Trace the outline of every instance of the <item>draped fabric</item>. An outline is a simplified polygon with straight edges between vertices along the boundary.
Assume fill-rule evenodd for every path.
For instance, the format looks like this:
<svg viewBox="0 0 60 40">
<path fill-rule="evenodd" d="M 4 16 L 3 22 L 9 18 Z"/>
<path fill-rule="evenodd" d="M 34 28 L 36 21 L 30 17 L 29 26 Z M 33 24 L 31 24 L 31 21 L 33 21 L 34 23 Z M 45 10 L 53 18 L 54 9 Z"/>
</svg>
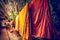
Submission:
<svg viewBox="0 0 60 40">
<path fill-rule="evenodd" d="M 48 3 L 48 0 L 32 0 L 32 2 L 28 4 L 27 3 L 19 13 L 18 17 L 16 17 L 16 30 L 18 30 L 22 38 L 22 40 L 32 40 L 31 37 L 32 35 L 39 38 L 48 38 L 49 39 L 58 37 L 57 36 L 57 32 L 54 25 L 51 15 Z"/>
<path fill-rule="evenodd" d="M 18 16 L 17 14 L 15 21 L 15 30 L 19 31 L 18 30 Z"/>
<path fill-rule="evenodd" d="M 31 24 L 32 22 L 31 26 L 32 25 L 31 27 L 32 31 L 32 35 L 33 35 L 39 38 L 48 38 L 48 39 L 52 38 L 56 38 L 57 36 L 57 32 L 54 25 L 51 15 L 49 8 L 48 1 L 49 0 L 32 0 L 32 1 L 29 5 L 29 12 L 31 16 L 31 22 L 32 20 Z"/>
<path fill-rule="evenodd" d="M 29 28 L 30 30 L 30 24 L 29 26 L 30 22 L 29 24 L 29 19 L 28 6 L 28 2 L 19 13 L 19 14 L 16 18 L 16 28 L 14 29 L 18 30 L 20 35 L 21 35 L 22 39 L 23 40 L 31 40 L 27 38 L 31 38 L 29 36 L 31 32 L 30 32 Z"/>
</svg>

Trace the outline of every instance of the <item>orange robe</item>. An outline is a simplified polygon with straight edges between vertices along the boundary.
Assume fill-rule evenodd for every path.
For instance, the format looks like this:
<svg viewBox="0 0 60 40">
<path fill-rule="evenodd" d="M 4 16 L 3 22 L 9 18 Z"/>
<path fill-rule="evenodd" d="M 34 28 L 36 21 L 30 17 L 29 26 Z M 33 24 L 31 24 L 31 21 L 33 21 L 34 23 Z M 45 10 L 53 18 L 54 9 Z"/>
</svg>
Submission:
<svg viewBox="0 0 60 40">
<path fill-rule="evenodd" d="M 16 25 L 15 29 L 20 32 L 18 33 L 21 35 L 22 39 L 23 40 L 32 40 L 28 38 L 30 38 L 29 34 L 30 35 L 31 34 L 30 27 L 29 16 L 28 7 L 28 3 L 26 3 L 26 4 L 19 13 L 19 14 L 16 18 Z"/>
<path fill-rule="evenodd" d="M 57 32 L 54 25 L 51 15 L 49 8 L 48 1 L 49 0 L 32 0 L 32 1 L 29 5 L 29 11 L 31 18 L 31 23 L 32 35 L 33 35 L 39 38 L 48 38 L 49 39 L 58 37 L 57 36 Z"/>
<path fill-rule="evenodd" d="M 54 25 L 51 15 L 49 8 L 48 1 L 49 0 L 32 0 L 32 2 L 28 4 L 27 3 L 19 13 L 18 18 L 17 17 L 18 21 L 16 23 L 18 24 L 15 24 L 19 26 L 15 28 L 19 28 L 16 30 L 18 30 L 22 38 L 22 40 L 32 40 L 31 37 L 31 35 L 33 35 L 39 38 L 48 38 L 49 39 L 58 37 L 57 36 L 57 32 Z"/>
</svg>

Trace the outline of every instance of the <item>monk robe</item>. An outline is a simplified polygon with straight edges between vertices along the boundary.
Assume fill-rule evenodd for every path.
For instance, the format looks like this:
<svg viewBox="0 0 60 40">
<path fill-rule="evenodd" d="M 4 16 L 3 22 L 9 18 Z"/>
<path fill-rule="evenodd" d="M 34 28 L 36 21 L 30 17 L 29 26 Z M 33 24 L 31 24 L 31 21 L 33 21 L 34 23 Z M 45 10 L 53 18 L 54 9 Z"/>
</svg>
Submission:
<svg viewBox="0 0 60 40">
<path fill-rule="evenodd" d="M 16 23 L 16 28 L 19 32 L 20 36 L 21 34 L 22 40 L 30 40 L 29 37 L 30 33 L 31 33 L 29 29 L 30 29 L 30 24 L 29 26 L 30 22 L 29 24 L 29 19 L 28 6 L 28 2 L 19 13 L 18 17 L 15 19 L 17 20 Z M 17 26 L 18 26 L 18 27 L 17 28 Z"/>
<path fill-rule="evenodd" d="M 48 0 L 32 0 L 32 1 L 29 5 L 29 11 L 31 18 L 31 22 L 32 20 L 31 24 L 32 26 L 31 27 L 32 31 L 32 35 L 38 38 L 48 38 L 49 39 L 58 37 L 57 36 L 57 32 L 54 25 L 51 15 L 48 3 Z"/>
</svg>

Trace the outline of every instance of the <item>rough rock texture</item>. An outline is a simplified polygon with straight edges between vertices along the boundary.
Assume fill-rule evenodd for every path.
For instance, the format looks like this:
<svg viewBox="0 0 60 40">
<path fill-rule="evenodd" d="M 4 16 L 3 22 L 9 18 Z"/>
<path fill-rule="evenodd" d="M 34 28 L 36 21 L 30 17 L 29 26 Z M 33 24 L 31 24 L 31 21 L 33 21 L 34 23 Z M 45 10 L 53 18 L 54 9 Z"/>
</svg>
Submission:
<svg viewBox="0 0 60 40">
<path fill-rule="evenodd" d="M 0 40 L 22 40 L 20 36 L 17 31 L 14 31 L 10 32 L 5 29 L 2 29 L 0 32 Z"/>
</svg>

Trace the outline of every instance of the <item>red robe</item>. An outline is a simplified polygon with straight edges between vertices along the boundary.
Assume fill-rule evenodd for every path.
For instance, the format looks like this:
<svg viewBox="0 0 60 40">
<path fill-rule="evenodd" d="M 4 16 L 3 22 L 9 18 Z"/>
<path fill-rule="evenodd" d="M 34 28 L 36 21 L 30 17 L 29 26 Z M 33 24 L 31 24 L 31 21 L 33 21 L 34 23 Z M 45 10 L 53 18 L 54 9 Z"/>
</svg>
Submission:
<svg viewBox="0 0 60 40">
<path fill-rule="evenodd" d="M 57 36 L 57 32 L 54 25 L 51 15 L 48 3 L 48 0 L 32 0 L 32 1 L 29 5 L 29 11 L 31 19 L 31 23 L 32 35 L 33 35 L 40 38 L 48 38 L 49 39 L 58 37 Z"/>
</svg>

